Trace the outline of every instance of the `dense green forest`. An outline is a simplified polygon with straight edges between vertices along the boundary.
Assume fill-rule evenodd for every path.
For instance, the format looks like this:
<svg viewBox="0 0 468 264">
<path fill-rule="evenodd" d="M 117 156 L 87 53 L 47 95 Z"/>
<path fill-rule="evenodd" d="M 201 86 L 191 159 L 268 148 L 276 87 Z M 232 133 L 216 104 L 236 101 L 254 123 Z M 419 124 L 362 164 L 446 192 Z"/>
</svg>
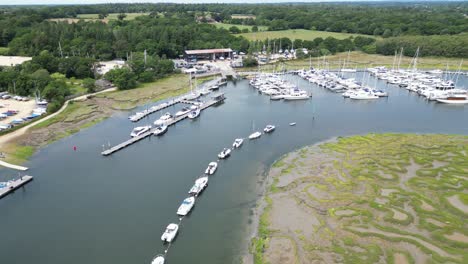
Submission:
<svg viewBox="0 0 468 264">
<path fill-rule="evenodd" d="M 86 14 L 90 13 L 103 14 L 129 12 L 147 12 L 155 14 L 162 13 L 170 15 L 190 12 L 209 16 L 216 20 L 228 23 L 267 26 L 271 30 L 294 29 L 312 29 L 336 32 L 358 33 L 372 35 L 380 35 L 385 37 L 407 35 L 457 34 L 468 31 L 468 27 L 465 16 L 468 12 L 468 2 L 451 2 L 441 1 L 439 2 L 410 2 L 404 3 L 400 2 L 366 3 L 362 2 L 350 3 L 323 3 L 269 4 L 171 4 L 167 3 L 153 4 L 113 4 L 42 7 L 35 8 L 35 16 L 43 18 L 52 18 L 75 17 L 79 14 Z M 231 14 L 253 14 L 257 19 L 244 19 L 232 18 Z"/>
</svg>

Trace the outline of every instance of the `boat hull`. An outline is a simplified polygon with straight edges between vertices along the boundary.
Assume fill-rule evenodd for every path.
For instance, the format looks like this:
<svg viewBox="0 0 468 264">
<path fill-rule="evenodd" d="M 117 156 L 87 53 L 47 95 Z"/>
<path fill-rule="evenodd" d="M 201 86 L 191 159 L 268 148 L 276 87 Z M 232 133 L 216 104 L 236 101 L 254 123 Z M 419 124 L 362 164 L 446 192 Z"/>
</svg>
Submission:
<svg viewBox="0 0 468 264">
<path fill-rule="evenodd" d="M 441 99 L 437 99 L 437 102 L 448 104 L 456 104 L 458 105 L 463 104 L 468 104 L 468 99 L 464 100 L 455 100 Z"/>
</svg>

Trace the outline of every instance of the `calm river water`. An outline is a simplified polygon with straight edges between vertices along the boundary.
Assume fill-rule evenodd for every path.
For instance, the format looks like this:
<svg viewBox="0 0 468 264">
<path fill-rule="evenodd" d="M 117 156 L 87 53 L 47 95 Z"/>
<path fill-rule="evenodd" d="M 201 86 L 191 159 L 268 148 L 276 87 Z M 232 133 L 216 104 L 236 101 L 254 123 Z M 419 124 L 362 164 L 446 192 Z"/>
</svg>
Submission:
<svg viewBox="0 0 468 264">
<path fill-rule="evenodd" d="M 183 220 L 178 237 L 169 249 L 166 263 L 173 264 L 200 263 L 210 264 L 239 263 L 248 242 L 251 215 L 259 195 L 258 182 L 263 179 L 261 172 L 282 155 L 300 147 L 334 137 L 373 132 L 396 132 L 468 134 L 468 106 L 444 105 L 426 101 L 422 98 L 403 89 L 380 82 L 378 86 L 389 91 L 390 98 L 373 101 L 352 101 L 311 84 L 295 76 L 288 76 L 295 84 L 314 93 L 310 101 L 284 102 L 270 101 L 268 97 L 260 95 L 244 80 L 229 84 L 221 90 L 228 97 L 224 104 L 203 111 L 197 121 L 185 120 L 170 128 L 165 136 L 147 138 L 109 157 L 100 156 L 103 144 L 116 144 L 127 139 L 134 125 L 127 118 L 129 113 L 119 113 L 101 123 L 42 149 L 26 164 L 35 178 L 31 183 L 0 201 L 0 257 L 2 263 L 40 263 L 55 264 L 110 263 L 114 264 L 149 263 L 153 256 L 164 251 L 160 237 L 167 224 L 178 221 L 176 210 L 195 180 L 224 147 L 230 146 L 236 137 L 246 137 L 252 132 L 252 122 L 260 130 L 268 123 L 278 126 L 274 134 L 262 136 L 259 140 L 247 142 L 228 159 L 220 162 L 217 173 L 211 178 L 207 190 L 199 197 L 191 214 Z M 0 169 L 0 180 L 9 179 L 18 173 L 5 169 Z M 141 120 L 138 124 L 152 123 L 160 114 L 153 114 L 147 119 Z M 462 76 L 458 84 L 468 88 L 468 79 Z M 183 106 L 179 105 L 168 109 L 172 114 Z M 287 125 L 291 122 L 298 122 L 294 128 Z"/>
</svg>

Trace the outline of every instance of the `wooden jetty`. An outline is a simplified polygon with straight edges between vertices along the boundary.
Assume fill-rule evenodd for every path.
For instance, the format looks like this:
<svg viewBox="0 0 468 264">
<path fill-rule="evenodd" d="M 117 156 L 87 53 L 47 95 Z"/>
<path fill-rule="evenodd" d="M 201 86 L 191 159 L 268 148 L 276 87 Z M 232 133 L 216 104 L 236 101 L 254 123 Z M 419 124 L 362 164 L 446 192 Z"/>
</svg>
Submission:
<svg viewBox="0 0 468 264">
<path fill-rule="evenodd" d="M 28 175 L 24 175 L 26 176 L 21 176 L 20 178 L 13 180 L 7 182 L 7 186 L 3 187 L 0 187 L 0 198 L 1 198 L 12 192 L 33 179 L 33 177 Z"/>
<path fill-rule="evenodd" d="M 141 140 L 153 134 L 155 130 L 155 128 L 154 128 L 149 131 L 136 137 L 134 137 L 128 140 L 110 148 L 100 153 L 103 154 L 101 155 L 107 156 L 112 154 L 126 147 L 131 145 L 136 142 Z M 200 108 L 201 111 L 212 106 L 217 104 L 225 100 L 224 94 L 218 94 L 220 95 L 213 96 L 211 100 L 201 105 Z M 167 127 L 175 124 L 187 118 L 189 113 L 186 114 L 178 117 L 167 123 Z"/>
</svg>

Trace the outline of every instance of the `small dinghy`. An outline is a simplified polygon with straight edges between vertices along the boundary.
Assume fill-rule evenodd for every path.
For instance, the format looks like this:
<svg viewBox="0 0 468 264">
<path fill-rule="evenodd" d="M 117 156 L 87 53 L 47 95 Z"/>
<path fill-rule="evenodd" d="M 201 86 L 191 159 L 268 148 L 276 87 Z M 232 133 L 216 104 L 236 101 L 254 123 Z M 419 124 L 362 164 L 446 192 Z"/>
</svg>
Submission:
<svg viewBox="0 0 468 264">
<path fill-rule="evenodd" d="M 161 237 L 161 240 L 164 242 L 168 242 L 168 243 L 172 242 L 175 237 L 176 237 L 178 230 L 179 226 L 177 224 L 173 223 L 172 223 L 168 225 L 165 231 Z"/>
<path fill-rule="evenodd" d="M 214 174 L 216 170 L 218 165 L 217 162 L 210 162 L 206 170 L 205 169 L 205 174 L 210 175 Z"/>
<path fill-rule="evenodd" d="M 220 159 L 224 159 L 230 156 L 231 151 L 232 150 L 228 148 L 224 148 L 222 152 L 218 154 L 218 156 Z"/>
<path fill-rule="evenodd" d="M 237 148 L 241 147 L 241 144 L 242 146 L 244 140 L 242 138 L 239 138 L 235 139 L 235 140 L 233 144 L 233 148 Z"/>
<path fill-rule="evenodd" d="M 164 256 L 160 254 L 156 256 L 151 263 L 152 264 L 164 264 L 165 260 Z"/>
<path fill-rule="evenodd" d="M 273 125 L 268 125 L 264 128 L 264 132 L 266 133 L 270 133 L 274 131 L 275 130 L 275 126 Z"/>
<path fill-rule="evenodd" d="M 262 135 L 261 132 L 257 132 L 259 131 L 255 132 L 250 135 L 249 134 L 249 139 L 253 140 L 251 139 L 256 139 L 260 137 Z"/>
</svg>

